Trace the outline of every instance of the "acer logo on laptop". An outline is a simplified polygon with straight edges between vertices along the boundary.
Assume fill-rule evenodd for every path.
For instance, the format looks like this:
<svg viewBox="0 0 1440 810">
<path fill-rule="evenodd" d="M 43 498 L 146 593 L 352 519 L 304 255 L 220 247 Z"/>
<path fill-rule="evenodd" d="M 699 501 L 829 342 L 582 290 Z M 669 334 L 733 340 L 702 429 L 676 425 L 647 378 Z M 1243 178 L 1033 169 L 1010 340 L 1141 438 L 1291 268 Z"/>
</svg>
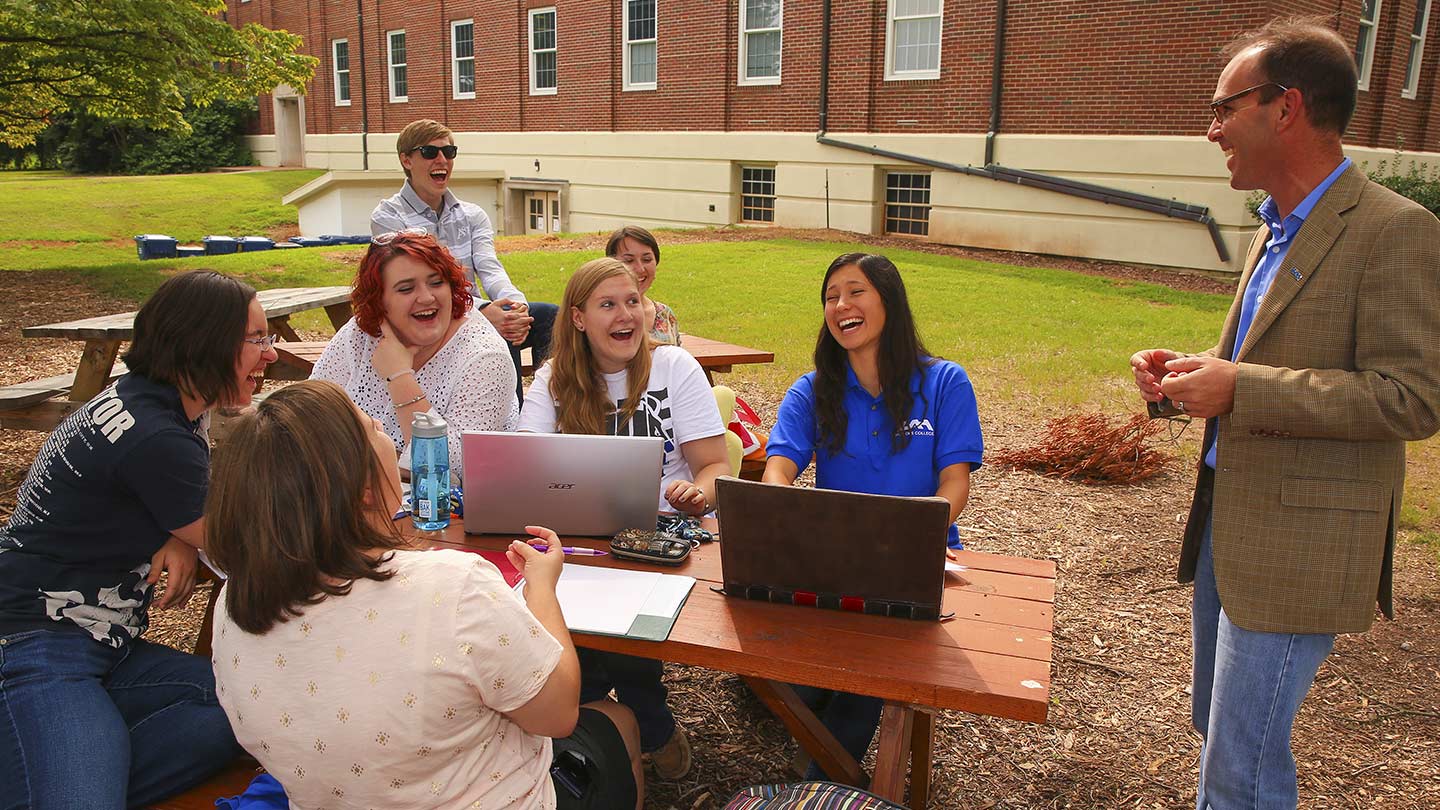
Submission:
<svg viewBox="0 0 1440 810">
<path fill-rule="evenodd" d="M 571 483 L 552 482 L 547 485 L 547 489 L 552 490 L 573 490 L 577 484 Z"/>
</svg>

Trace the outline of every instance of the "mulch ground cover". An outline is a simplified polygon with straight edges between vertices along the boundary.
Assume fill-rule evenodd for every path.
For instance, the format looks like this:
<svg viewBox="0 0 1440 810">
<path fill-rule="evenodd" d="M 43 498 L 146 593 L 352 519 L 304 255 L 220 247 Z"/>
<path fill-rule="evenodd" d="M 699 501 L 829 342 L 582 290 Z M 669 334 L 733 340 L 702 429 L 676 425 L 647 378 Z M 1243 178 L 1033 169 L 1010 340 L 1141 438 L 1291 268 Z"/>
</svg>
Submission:
<svg viewBox="0 0 1440 810">
<path fill-rule="evenodd" d="M 1138 486 L 1091 486 L 987 466 L 978 473 L 960 525 L 967 548 L 1051 560 L 1058 564 L 1051 705 L 1047 724 L 1036 725 L 947 711 L 938 716 L 931 808 L 1176 808 L 1193 806 L 1199 739 L 1189 728 L 1189 587 L 1174 583 L 1182 516 L 1188 506 L 1195 452 L 1193 440 L 1160 475 Z M 1396 622 L 1378 621 L 1371 633 L 1341 637 L 1298 716 L 1295 738 L 1302 808 L 1440 808 L 1440 566 L 1432 549 L 1402 541 L 1396 549 Z M 739 786 L 785 780 L 797 746 L 735 676 L 691 667 L 668 667 L 671 704 L 694 742 L 694 770 L 684 779 L 668 783 L 650 775 L 647 807 L 698 810 L 720 807 Z M 20 338 L 19 327 L 125 310 L 133 304 L 104 298 L 66 274 L 4 272 L 0 309 L 0 386 L 74 369 L 79 344 Z M 869 242 L 1014 264 L 1033 264 L 1206 291 L 1234 289 L 1213 279 L 1148 268 L 924 245 L 904 240 L 865 239 Z M 39 433 L 0 431 L 0 521 L 14 509 L 15 491 L 44 438 Z M 988 445 L 994 450 L 1029 446 L 1043 435 L 1043 416 L 981 404 Z M 150 637 L 183 649 L 194 643 L 205 595 L 198 591 L 187 610 L 154 613 Z M 856 240 L 854 233 L 724 229 L 693 234 L 696 240 L 794 238 Z M 782 392 L 740 383 L 736 388 L 770 422 Z M 538 238 L 506 241 L 504 249 L 588 249 L 604 245 Z M 690 238 L 667 233 L 666 245 Z"/>
</svg>

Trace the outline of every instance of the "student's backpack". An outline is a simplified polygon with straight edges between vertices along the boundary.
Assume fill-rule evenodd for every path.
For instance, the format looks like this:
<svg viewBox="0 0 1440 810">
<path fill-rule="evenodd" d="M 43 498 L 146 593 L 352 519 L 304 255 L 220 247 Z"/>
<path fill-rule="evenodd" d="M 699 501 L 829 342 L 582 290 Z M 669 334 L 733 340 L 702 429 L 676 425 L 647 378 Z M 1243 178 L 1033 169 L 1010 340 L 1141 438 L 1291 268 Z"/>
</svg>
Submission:
<svg viewBox="0 0 1440 810">
<path fill-rule="evenodd" d="M 746 788 L 734 795 L 722 810 L 794 810 L 798 808 L 823 808 L 827 810 L 905 810 L 902 807 L 861 789 L 826 781 L 809 781 L 800 783 L 757 786 Z"/>
</svg>

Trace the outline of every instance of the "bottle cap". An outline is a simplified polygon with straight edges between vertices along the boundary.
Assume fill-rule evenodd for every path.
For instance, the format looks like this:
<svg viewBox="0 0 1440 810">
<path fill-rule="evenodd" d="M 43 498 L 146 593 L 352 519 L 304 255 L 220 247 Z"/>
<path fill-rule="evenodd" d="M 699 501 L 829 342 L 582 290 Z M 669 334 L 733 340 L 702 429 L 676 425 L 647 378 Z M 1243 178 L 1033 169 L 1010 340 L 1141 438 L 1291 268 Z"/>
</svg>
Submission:
<svg viewBox="0 0 1440 810">
<path fill-rule="evenodd" d="M 447 436 L 447 425 L 443 418 L 437 414 L 426 412 L 414 413 L 412 424 L 412 438 L 443 438 Z"/>
</svg>

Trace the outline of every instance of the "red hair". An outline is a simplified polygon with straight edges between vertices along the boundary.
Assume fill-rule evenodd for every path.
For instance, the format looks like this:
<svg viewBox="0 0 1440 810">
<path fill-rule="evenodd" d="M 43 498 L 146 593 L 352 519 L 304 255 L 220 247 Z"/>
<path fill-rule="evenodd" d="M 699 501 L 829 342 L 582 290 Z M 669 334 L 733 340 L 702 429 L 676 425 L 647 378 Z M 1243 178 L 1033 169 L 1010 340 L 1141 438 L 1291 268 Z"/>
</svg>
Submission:
<svg viewBox="0 0 1440 810">
<path fill-rule="evenodd" d="M 438 273 L 451 286 L 452 318 L 458 320 L 466 315 L 473 303 L 470 281 L 461 266 L 432 234 L 415 235 L 404 233 L 396 235 L 388 244 L 380 245 L 372 242 L 360 264 L 352 288 L 351 301 L 357 326 L 366 333 L 377 338 L 381 334 L 380 325 L 384 318 L 383 296 L 384 292 L 383 267 L 396 257 L 403 255 L 420 262 Z"/>
</svg>

